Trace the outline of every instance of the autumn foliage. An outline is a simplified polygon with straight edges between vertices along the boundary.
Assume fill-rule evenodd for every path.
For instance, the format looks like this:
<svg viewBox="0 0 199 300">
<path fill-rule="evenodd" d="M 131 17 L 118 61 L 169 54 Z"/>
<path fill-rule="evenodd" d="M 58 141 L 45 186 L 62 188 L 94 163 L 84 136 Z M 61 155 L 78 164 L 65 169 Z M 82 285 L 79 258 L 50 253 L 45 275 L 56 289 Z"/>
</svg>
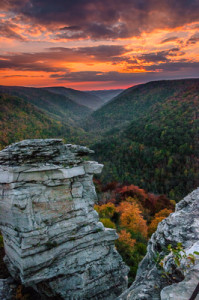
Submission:
<svg viewBox="0 0 199 300">
<path fill-rule="evenodd" d="M 154 218 L 150 224 L 148 228 L 148 231 L 149 237 L 155 232 L 159 223 L 164 219 L 169 216 L 170 213 L 172 213 L 172 210 L 170 210 L 166 208 L 162 210 L 156 214 L 155 214 Z"/>
<path fill-rule="evenodd" d="M 131 234 L 124 229 L 122 230 L 121 230 L 119 234 L 119 238 L 116 244 L 118 251 L 129 252 L 130 254 L 133 250 L 134 246 L 136 242 L 136 240 L 131 238 Z"/>
<path fill-rule="evenodd" d="M 173 209 L 174 207 L 173 203 L 164 195 L 155 195 L 151 193 L 147 193 L 144 189 L 142 189 L 132 184 L 128 186 L 124 186 L 118 191 L 121 195 L 122 199 L 126 199 L 129 197 L 133 198 L 139 205 L 140 206 L 142 206 L 142 209 L 145 214 L 149 214 L 153 215 L 159 211 L 165 208 Z"/>
<path fill-rule="evenodd" d="M 116 229 L 119 237 L 116 241 L 116 247 L 119 252 L 128 266 L 130 266 L 130 271 L 129 275 L 130 281 L 134 280 L 137 268 L 140 261 L 146 253 L 146 248 L 147 240 L 156 229 L 158 225 L 158 223 L 168 216 L 173 210 L 175 205 L 175 201 L 169 199 L 164 195 L 155 195 L 151 193 L 148 193 L 144 190 L 132 184 L 128 186 L 122 186 L 115 182 L 108 184 L 104 187 L 101 186 L 99 181 L 95 183 L 98 188 L 100 201 L 98 205 L 94 206 L 99 215 L 101 221 L 106 228 L 111 228 Z"/>
<path fill-rule="evenodd" d="M 102 222 L 104 226 L 104 227 L 109 228 L 115 229 L 116 227 L 115 223 L 113 222 L 108 218 L 100 218 L 100 222 Z"/>
<path fill-rule="evenodd" d="M 123 198 L 127 198 L 125 197 L 130 196 L 137 199 L 142 202 L 144 202 L 147 197 L 147 193 L 142 189 L 141 189 L 138 187 L 132 184 L 128 186 L 124 186 L 120 189 L 119 193 L 122 194 Z"/>
<path fill-rule="evenodd" d="M 115 212 L 115 208 L 116 209 L 114 204 L 112 203 L 106 203 L 108 204 L 99 205 L 95 205 L 94 207 L 96 211 L 97 211 L 101 218 L 107 218 L 105 217 L 111 218 Z"/>
<path fill-rule="evenodd" d="M 147 225 L 145 220 L 144 220 L 140 210 L 137 204 L 138 203 L 130 203 L 126 201 L 120 203 L 116 210 L 119 214 L 120 212 L 120 222 L 121 226 L 132 231 L 136 233 L 141 233 L 145 238 L 147 235 Z"/>
</svg>

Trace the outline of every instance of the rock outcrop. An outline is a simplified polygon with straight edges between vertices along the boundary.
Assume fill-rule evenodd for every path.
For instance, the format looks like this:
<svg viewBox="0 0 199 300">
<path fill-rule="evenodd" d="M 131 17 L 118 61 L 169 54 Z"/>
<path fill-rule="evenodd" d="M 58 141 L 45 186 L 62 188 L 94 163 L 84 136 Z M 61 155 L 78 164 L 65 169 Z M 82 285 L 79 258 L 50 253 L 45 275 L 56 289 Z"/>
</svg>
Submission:
<svg viewBox="0 0 199 300">
<path fill-rule="evenodd" d="M 152 236 L 148 244 L 147 253 L 145 257 L 139 266 L 136 278 L 131 287 L 117 299 L 123 300 L 189 300 L 199 282 L 199 256 L 194 254 L 194 252 L 199 252 L 199 187 L 177 204 L 176 211 L 158 225 L 157 231 Z M 171 253 L 165 255 L 165 250 L 170 243 L 175 250 L 177 243 L 182 243 L 183 248 L 186 253 L 184 259 L 180 259 L 180 266 L 178 267 L 174 262 Z M 157 263 L 157 252 L 164 257 L 164 265 L 162 270 Z M 189 253 L 194 255 L 196 260 L 193 265 L 188 258 Z M 194 299 L 199 300 L 199 294 Z M 165 278 L 164 274 L 170 277 L 169 278 Z"/>
<path fill-rule="evenodd" d="M 31 286 L 41 294 L 58 299 L 82 300 L 87 299 L 114 299 L 122 293 L 127 285 L 127 276 L 128 270 L 114 246 L 114 242 L 117 237 L 115 230 L 105 228 L 99 221 L 98 215 L 93 208 L 96 198 L 96 194 L 92 179 L 93 174 L 101 172 L 103 166 L 98 163 L 84 160 L 83 157 L 93 152 L 85 147 L 63 144 L 62 140 L 48 139 L 50 140 L 27 140 L 11 145 L 0 152 L 0 227 L 4 238 L 5 260 L 10 273 L 16 280 L 20 280 L 25 286 Z"/>
</svg>

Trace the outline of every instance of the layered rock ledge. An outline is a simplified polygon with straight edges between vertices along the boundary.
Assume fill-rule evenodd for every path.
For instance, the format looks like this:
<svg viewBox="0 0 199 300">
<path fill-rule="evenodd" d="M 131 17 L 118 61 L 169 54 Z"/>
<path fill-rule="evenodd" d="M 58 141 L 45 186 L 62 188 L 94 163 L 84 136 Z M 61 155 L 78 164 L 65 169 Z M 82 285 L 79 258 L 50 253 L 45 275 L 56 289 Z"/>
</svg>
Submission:
<svg viewBox="0 0 199 300">
<path fill-rule="evenodd" d="M 147 254 L 139 266 L 136 278 L 131 287 L 118 298 L 118 300 L 186 300 L 190 299 L 199 282 L 199 255 L 194 255 L 194 251 L 199 252 L 199 187 L 177 204 L 175 212 L 173 213 L 159 224 L 156 232 L 152 236 L 147 248 Z M 181 243 L 186 254 L 184 259 L 180 259 L 180 266 L 177 266 L 174 262 L 171 254 L 165 256 L 165 251 L 170 243 L 175 249 L 177 243 Z M 157 256 L 157 252 L 164 257 L 164 269 L 166 273 L 173 280 L 169 280 L 165 277 L 163 269 L 159 268 L 156 260 Z M 195 256 L 195 262 L 193 265 L 187 257 L 191 254 Z M 195 300 L 199 300 L 199 292 L 196 297 Z M 182 256 L 185 253 L 181 253 Z"/>
<path fill-rule="evenodd" d="M 92 179 L 94 174 L 100 173 L 103 166 L 95 162 L 84 160 L 84 156 L 93 152 L 85 147 L 63 144 L 62 140 L 53 139 L 45 140 L 27 140 L 11 145 L 0 152 L 0 227 L 4 239 L 5 255 L 5 261 L 12 277 L 20 281 L 26 286 L 31 286 L 41 294 L 58 299 L 82 300 L 87 299 L 114 299 L 122 293 L 127 286 L 127 276 L 128 270 L 114 246 L 114 242 L 117 237 L 115 230 L 105 228 L 99 221 L 98 215 L 93 208 L 96 198 L 96 192 Z"/>
</svg>

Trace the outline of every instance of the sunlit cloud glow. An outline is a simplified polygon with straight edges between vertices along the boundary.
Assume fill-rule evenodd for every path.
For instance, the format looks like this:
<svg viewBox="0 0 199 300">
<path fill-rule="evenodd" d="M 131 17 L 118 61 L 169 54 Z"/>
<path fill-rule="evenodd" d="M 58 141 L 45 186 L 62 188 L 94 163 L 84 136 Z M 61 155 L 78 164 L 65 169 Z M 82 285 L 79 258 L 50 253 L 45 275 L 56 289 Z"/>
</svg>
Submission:
<svg viewBox="0 0 199 300">
<path fill-rule="evenodd" d="M 82 89 L 125 88 L 132 85 L 152 80 L 165 79 L 199 77 L 199 2 L 195 0 L 170 1 L 145 0 L 141 1 L 137 0 L 98 0 L 94 2 L 90 0 L 56 0 L 43 1 L 39 0 L 2 0 L 0 6 L 0 56 L 1 84 L 10 85 L 44 86 L 59 85 Z"/>
</svg>

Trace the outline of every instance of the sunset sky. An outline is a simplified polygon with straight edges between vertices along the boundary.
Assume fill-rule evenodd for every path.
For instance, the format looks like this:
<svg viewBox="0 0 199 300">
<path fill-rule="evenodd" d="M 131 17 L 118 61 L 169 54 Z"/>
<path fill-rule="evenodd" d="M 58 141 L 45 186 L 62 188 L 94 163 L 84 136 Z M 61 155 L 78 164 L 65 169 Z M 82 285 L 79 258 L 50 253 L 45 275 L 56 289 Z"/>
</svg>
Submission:
<svg viewBox="0 0 199 300">
<path fill-rule="evenodd" d="M 153 80 L 183 78 L 190 78 L 199 77 L 199 0 L 87 0 L 0 0 L 0 85 L 47 86 L 64 86 L 82 90 L 126 88 L 133 85 Z"/>
</svg>

